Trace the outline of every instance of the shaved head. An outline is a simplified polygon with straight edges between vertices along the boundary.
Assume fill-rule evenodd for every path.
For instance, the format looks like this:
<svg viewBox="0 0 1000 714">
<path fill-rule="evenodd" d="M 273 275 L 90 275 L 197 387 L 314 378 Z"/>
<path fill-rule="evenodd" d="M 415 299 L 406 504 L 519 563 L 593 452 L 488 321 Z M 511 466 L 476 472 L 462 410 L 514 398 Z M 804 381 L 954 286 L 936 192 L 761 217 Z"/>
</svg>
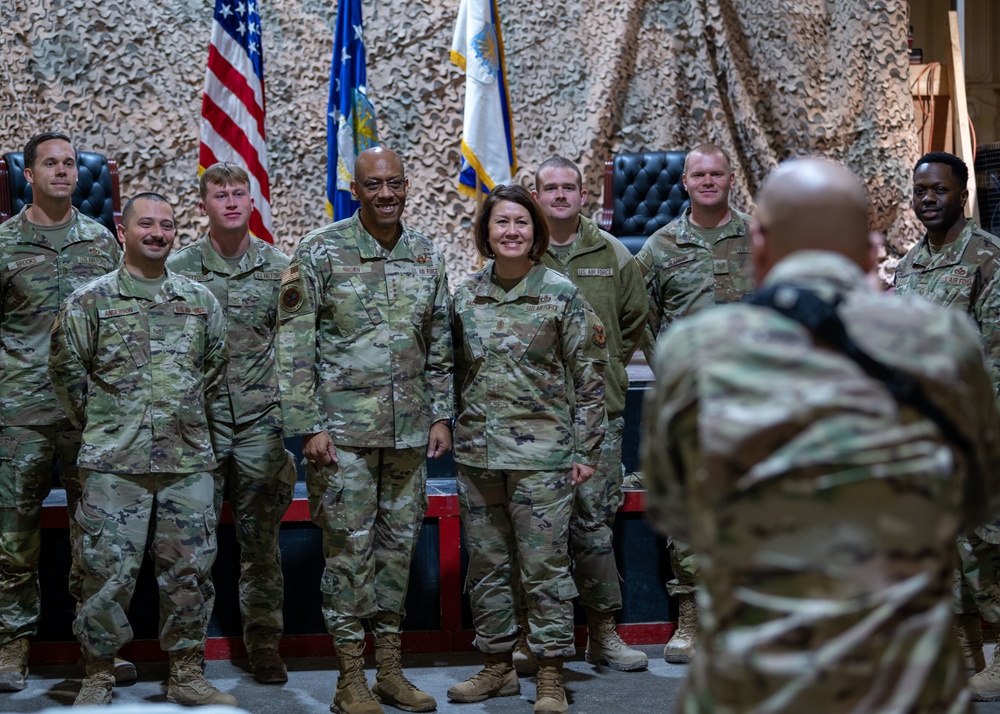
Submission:
<svg viewBox="0 0 1000 714">
<path fill-rule="evenodd" d="M 864 186 L 849 170 L 838 164 L 824 159 L 807 158 L 786 161 L 771 173 L 758 195 L 758 209 L 753 221 L 754 257 L 756 280 L 760 281 L 775 263 L 794 252 L 804 250 L 819 250 L 839 253 L 854 261 L 866 272 L 873 267 L 873 256 L 868 227 L 868 202 Z"/>
</svg>

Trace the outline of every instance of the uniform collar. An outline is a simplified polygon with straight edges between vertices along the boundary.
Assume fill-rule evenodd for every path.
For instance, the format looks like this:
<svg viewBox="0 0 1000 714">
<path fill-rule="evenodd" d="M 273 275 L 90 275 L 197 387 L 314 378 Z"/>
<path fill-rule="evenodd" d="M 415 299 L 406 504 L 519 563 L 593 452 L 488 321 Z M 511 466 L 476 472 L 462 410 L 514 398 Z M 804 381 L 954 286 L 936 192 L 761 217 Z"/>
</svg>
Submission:
<svg viewBox="0 0 1000 714">
<path fill-rule="evenodd" d="M 424 263 L 429 261 L 430 256 L 425 254 L 424 250 L 416 246 L 416 242 L 410 230 L 404 222 L 400 221 L 401 231 L 399 239 L 389 254 L 378 242 L 364 227 L 360 219 L 360 209 L 357 209 L 352 217 L 351 222 L 351 229 L 359 251 L 360 257 L 367 260 L 380 259 L 395 260 L 406 260 Z"/>
<path fill-rule="evenodd" d="M 118 272 L 119 295 L 124 298 L 149 300 L 147 293 L 139 288 L 137 283 L 123 262 Z M 179 297 L 173 272 L 165 268 L 165 279 L 153 302 L 157 303 L 168 302 Z"/>
<path fill-rule="evenodd" d="M 203 266 L 206 270 L 225 275 L 243 274 L 263 264 L 263 258 L 257 242 L 259 240 L 251 236 L 248 249 L 241 257 L 239 263 L 235 269 L 231 268 L 229 264 L 215 249 L 207 233 L 202 239 L 199 245 Z"/>
<path fill-rule="evenodd" d="M 913 266 L 918 268 L 943 267 L 961 263 L 964 254 L 973 236 L 978 229 L 975 221 L 970 218 L 954 242 L 944 245 L 940 251 L 932 252 L 930 248 L 928 236 L 926 232 L 917 245 L 917 249 L 913 261 Z"/>
<path fill-rule="evenodd" d="M 547 269 L 543 264 L 537 263 L 528 271 L 523 280 L 510 291 L 505 293 L 492 279 L 495 263 L 491 260 L 486 264 L 481 272 L 482 278 L 476 292 L 477 296 L 487 297 L 498 302 L 513 302 L 521 298 L 537 299 L 541 293 L 544 282 L 544 276 Z"/>
<path fill-rule="evenodd" d="M 25 244 L 41 245 L 52 250 L 56 250 L 42 232 L 35 231 L 33 224 L 27 219 L 26 212 L 29 205 L 25 205 L 19 213 L 10 220 L 18 222 L 13 225 L 17 230 L 17 242 Z M 72 213 L 71 224 L 63 246 L 79 242 L 93 242 L 93 238 L 89 234 L 83 233 L 79 230 L 81 215 L 76 207 L 71 207 Z"/>
</svg>

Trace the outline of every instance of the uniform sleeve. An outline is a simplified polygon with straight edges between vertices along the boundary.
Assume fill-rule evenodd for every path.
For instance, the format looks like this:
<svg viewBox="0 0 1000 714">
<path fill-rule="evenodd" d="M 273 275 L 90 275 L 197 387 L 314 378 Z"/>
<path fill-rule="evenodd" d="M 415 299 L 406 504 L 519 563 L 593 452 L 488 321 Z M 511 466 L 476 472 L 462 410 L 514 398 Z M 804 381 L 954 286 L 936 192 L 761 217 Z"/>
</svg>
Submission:
<svg viewBox="0 0 1000 714">
<path fill-rule="evenodd" d="M 318 433 L 326 428 L 320 413 L 317 395 L 317 331 L 318 313 L 322 291 L 314 250 L 308 245 L 300 245 L 292 264 L 284 271 L 279 296 L 279 308 L 276 356 L 281 394 L 281 404 L 286 436 Z"/>
<path fill-rule="evenodd" d="M 992 281 L 985 285 L 980 293 L 973 307 L 973 316 L 982 337 L 982 344 L 992 384 L 992 393 L 995 401 L 1000 407 L 1000 272 L 996 272 Z"/>
<path fill-rule="evenodd" d="M 650 236 L 634 260 L 644 286 L 647 305 L 647 322 L 643 332 L 640 336 L 639 346 L 650 366 L 654 365 L 654 345 L 661 326 L 660 297 L 660 291 L 652 244 L 655 236 Z"/>
<path fill-rule="evenodd" d="M 698 356 L 697 341 L 685 325 L 678 325 L 659 341 L 654 359 L 657 378 L 655 388 L 647 392 L 643 412 L 642 467 L 647 493 L 647 510 L 650 520 L 664 535 L 690 542 L 690 524 L 686 483 L 701 467 L 698 431 L 698 407 L 695 369 Z"/>
<path fill-rule="evenodd" d="M 63 305 L 55 320 L 50 337 L 49 362 L 49 377 L 55 394 L 74 427 L 81 430 L 86 420 L 86 405 L 88 386 L 88 376 L 92 367 L 94 338 L 96 327 L 80 303 L 80 299 L 74 296 L 68 299 Z"/>
<path fill-rule="evenodd" d="M 454 415 L 455 396 L 454 391 L 454 355 L 451 326 L 452 300 L 443 259 L 439 266 L 434 302 L 430 318 L 425 326 L 425 339 L 428 347 L 425 376 L 430 392 L 431 406 L 431 423 L 451 419 Z"/>
<path fill-rule="evenodd" d="M 641 342 L 647 323 L 649 307 L 645 285 L 638 265 L 633 258 L 621 265 L 620 271 L 621 279 L 620 292 L 621 306 L 619 316 L 622 344 L 622 364 L 627 364 L 635 350 Z"/>
<path fill-rule="evenodd" d="M 205 357 L 204 361 L 206 405 L 211 404 L 218 394 L 224 379 L 228 360 L 227 332 L 226 319 L 223 309 L 214 296 L 209 293 L 211 305 L 206 333 Z M 214 410 L 206 409 L 207 414 L 212 414 Z"/>
<path fill-rule="evenodd" d="M 599 319 L 585 301 L 580 292 L 576 290 L 564 314 L 562 341 L 562 349 L 566 365 L 566 374 L 573 379 L 573 423 L 575 442 L 575 462 L 583 465 L 596 466 L 599 460 L 600 448 L 607 426 L 607 414 L 604 401 L 604 370 L 608 361 L 604 328 Z"/>
</svg>

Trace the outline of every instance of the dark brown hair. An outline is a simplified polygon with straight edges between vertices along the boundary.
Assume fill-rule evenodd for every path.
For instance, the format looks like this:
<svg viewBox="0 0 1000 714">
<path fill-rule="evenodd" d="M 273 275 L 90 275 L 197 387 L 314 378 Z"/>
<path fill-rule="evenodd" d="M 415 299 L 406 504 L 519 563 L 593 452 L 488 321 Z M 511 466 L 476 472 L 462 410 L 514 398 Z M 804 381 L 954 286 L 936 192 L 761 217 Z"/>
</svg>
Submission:
<svg viewBox="0 0 1000 714">
<path fill-rule="evenodd" d="M 499 202 L 510 201 L 522 206 L 528 211 L 533 227 L 533 243 L 528 256 L 535 263 L 539 262 L 549 246 L 549 227 L 537 203 L 528 190 L 517 184 L 509 185 L 498 185 L 493 188 L 485 199 L 475 220 L 474 229 L 474 241 L 477 251 L 485 258 L 494 258 L 493 252 L 489 245 L 489 221 L 493 209 Z"/>
</svg>

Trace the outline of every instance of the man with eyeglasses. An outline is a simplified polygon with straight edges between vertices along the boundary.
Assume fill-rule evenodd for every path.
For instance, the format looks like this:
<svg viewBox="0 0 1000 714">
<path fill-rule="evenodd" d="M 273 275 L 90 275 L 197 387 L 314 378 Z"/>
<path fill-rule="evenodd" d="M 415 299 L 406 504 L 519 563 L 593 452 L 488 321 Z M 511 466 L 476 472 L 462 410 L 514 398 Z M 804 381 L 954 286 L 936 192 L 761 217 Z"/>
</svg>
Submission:
<svg viewBox="0 0 1000 714">
<path fill-rule="evenodd" d="M 438 458 L 452 449 L 450 423 L 453 415 L 452 344 L 449 322 L 450 300 L 443 255 L 432 242 L 400 221 L 409 187 L 399 155 L 379 146 L 359 154 L 350 188 L 360 207 L 352 217 L 313 231 L 301 241 L 292 264 L 283 277 L 279 300 L 278 354 L 286 435 L 302 434 L 312 521 L 322 529 L 325 567 L 321 583 L 324 617 L 337 649 L 340 669 L 332 711 L 347 714 L 376 714 L 383 711 L 379 702 L 408 711 L 434 711 L 436 700 L 411 684 L 402 673 L 400 637 L 411 558 L 426 508 L 426 458 Z M 370 690 L 364 672 L 364 619 L 368 619 L 375 637 L 377 674 Z"/>
</svg>

